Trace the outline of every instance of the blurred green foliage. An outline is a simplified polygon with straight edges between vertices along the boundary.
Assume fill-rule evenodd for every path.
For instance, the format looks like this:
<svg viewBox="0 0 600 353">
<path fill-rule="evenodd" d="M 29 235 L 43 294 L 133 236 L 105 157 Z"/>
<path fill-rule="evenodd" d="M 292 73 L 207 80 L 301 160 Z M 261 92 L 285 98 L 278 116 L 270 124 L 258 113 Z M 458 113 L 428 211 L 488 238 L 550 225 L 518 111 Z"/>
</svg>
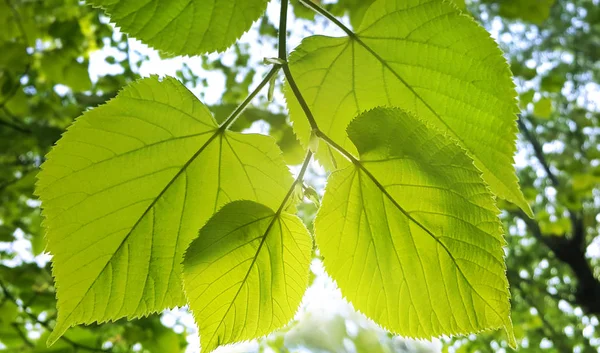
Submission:
<svg viewBox="0 0 600 353">
<path fill-rule="evenodd" d="M 521 185 L 536 215 L 533 221 L 511 204 L 501 203 L 507 234 L 507 264 L 512 296 L 512 316 L 522 352 L 597 352 L 600 348 L 599 322 L 600 306 L 599 258 L 600 168 L 600 4 L 598 0 L 472 0 L 458 4 L 495 35 L 505 51 L 513 71 L 521 105 L 518 168 Z M 137 78 L 140 67 L 149 58 L 132 52 L 125 37 L 118 34 L 99 12 L 74 0 L 0 0 L 0 349 L 12 352 L 127 352 L 131 351 L 174 352 L 185 350 L 187 331 L 164 326 L 158 316 L 71 329 L 59 343 L 48 350 L 44 342 L 56 316 L 54 290 L 49 264 L 33 257 L 44 252 L 38 203 L 32 195 L 36 171 L 50 147 L 75 117 L 115 96 L 120 87 Z M 320 317 L 310 314 L 288 328 L 261 341 L 258 349 L 291 352 L 301 349 L 316 352 L 404 352 L 393 340 L 355 315 Z M 224 77 L 224 92 L 219 102 L 211 107 L 217 119 L 224 119 L 245 96 L 260 73 L 258 57 L 244 43 L 231 48 L 226 56 L 203 56 L 201 68 L 182 66 L 176 76 L 190 87 L 201 87 L 201 95 L 212 86 L 204 74 L 211 71 Z M 278 140 L 288 164 L 298 164 L 303 152 L 293 134 L 281 102 L 263 97 L 236 122 L 235 130 L 244 130 L 261 121 Z M 484 333 L 474 336 L 446 340 L 445 350 L 452 352 L 495 352 L 508 348 L 501 334 Z M 354 28 L 358 26 L 371 0 L 325 1 L 325 6 L 337 16 L 345 16 Z M 98 50 L 112 51 L 105 63 L 118 68 L 118 74 L 98 73 L 90 76 L 89 55 Z M 275 47 L 276 19 L 264 17 L 254 28 L 266 49 Z M 307 32 L 323 26 L 323 19 L 293 0 L 293 11 Z M 299 213 L 310 228 L 316 207 L 311 202 L 300 205 Z M 280 82 L 274 83 L 276 98 L 280 93 Z M 362 328 L 350 332 L 349 321 Z"/>
</svg>

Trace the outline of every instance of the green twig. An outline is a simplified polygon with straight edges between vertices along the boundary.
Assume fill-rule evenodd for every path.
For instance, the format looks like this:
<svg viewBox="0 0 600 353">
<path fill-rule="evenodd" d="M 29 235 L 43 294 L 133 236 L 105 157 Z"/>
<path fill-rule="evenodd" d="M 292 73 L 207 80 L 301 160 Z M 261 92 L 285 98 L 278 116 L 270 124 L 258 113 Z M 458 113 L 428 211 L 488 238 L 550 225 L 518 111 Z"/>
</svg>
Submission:
<svg viewBox="0 0 600 353">
<path fill-rule="evenodd" d="M 273 216 L 262 236 L 262 238 L 256 250 L 255 255 L 250 264 L 245 276 L 240 283 L 245 283 L 247 280 L 257 260 L 261 250 L 265 243 L 270 231 L 285 208 L 290 198 L 294 192 L 298 183 L 302 183 L 305 174 L 312 158 L 312 152 L 308 150 L 300 172 L 284 197 L 279 207 Z M 223 317 L 226 317 L 240 293 L 244 285 L 241 285 L 234 296 Z M 209 341 L 211 342 L 217 332 L 216 329 Z M 222 321 L 219 325 L 221 325 Z"/>
<path fill-rule="evenodd" d="M 281 0 L 280 15 L 280 20 L 278 37 L 279 37 L 278 49 L 279 55 L 279 59 L 286 61 L 287 59 L 287 20 L 288 4 L 288 0 Z"/>
<path fill-rule="evenodd" d="M 300 91 L 298 86 L 295 81 L 291 72 L 287 64 L 283 65 L 283 69 L 287 82 L 304 112 L 306 117 L 308 120 L 310 125 L 313 130 L 318 130 L 318 125 L 306 101 L 303 97 Z"/>
<path fill-rule="evenodd" d="M 259 84 L 249 95 L 231 114 L 219 127 L 219 130 L 224 131 L 228 129 L 233 123 L 241 114 L 251 102 L 258 94 L 270 81 L 273 76 L 280 70 L 281 66 L 279 65 L 274 65 L 267 75 L 263 79 Z"/>
</svg>

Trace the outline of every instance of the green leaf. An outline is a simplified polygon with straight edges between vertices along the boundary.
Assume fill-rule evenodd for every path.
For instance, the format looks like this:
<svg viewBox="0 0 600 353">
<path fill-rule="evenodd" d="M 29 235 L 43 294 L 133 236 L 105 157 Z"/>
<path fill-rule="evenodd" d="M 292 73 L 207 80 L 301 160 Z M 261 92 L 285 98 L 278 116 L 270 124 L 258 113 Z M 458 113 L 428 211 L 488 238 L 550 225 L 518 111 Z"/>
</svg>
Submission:
<svg viewBox="0 0 600 353">
<path fill-rule="evenodd" d="M 233 44 L 244 33 L 249 30 L 253 22 L 257 20 L 265 12 L 268 0 L 113 0 L 87 0 L 90 4 L 103 8 L 117 26 L 124 32 L 161 51 L 178 55 L 198 55 L 216 51 L 223 51 Z"/>
<path fill-rule="evenodd" d="M 533 114 L 538 118 L 546 119 L 550 118 L 551 115 L 553 111 L 552 99 L 547 97 L 543 97 L 545 98 L 542 98 L 534 104 Z"/>
<path fill-rule="evenodd" d="M 552 7 L 557 0 L 539 0 L 533 1 L 511 0 L 483 0 L 487 3 L 497 3 L 499 6 L 499 12 L 502 17 L 513 19 L 521 19 L 539 25 L 545 22 L 548 18 Z"/>
<path fill-rule="evenodd" d="M 14 236 L 14 228 L 3 225 L 0 225 L 0 242 L 11 242 L 15 239 Z"/>
<path fill-rule="evenodd" d="M 530 214 L 530 209 L 519 188 L 513 166 L 516 132 L 516 94 L 508 66 L 496 44 L 485 30 L 475 23 L 473 19 L 460 13 L 454 5 L 440 0 L 378 0 L 369 8 L 356 34 L 340 38 L 314 36 L 306 38 L 290 57 L 290 69 L 321 130 L 339 144 L 350 150 L 355 150 L 345 133 L 347 124 L 361 112 L 379 106 L 397 106 L 412 112 L 455 139 L 466 149 L 494 193 L 516 204 Z M 311 130 L 299 105 L 287 87 L 286 95 L 294 128 L 304 146 L 308 146 Z M 322 164 L 331 169 L 335 161 L 338 166 L 343 166 L 344 160 L 329 148 L 321 148 L 317 156 Z"/>
<path fill-rule="evenodd" d="M 287 121 L 287 115 L 276 113 L 254 107 L 247 107 L 231 126 L 229 130 L 236 131 L 242 131 L 250 127 L 257 121 L 261 120 L 269 124 L 269 135 L 276 139 L 278 146 L 282 151 L 285 162 L 290 165 L 301 164 L 305 156 L 305 152 L 301 144 L 298 142 L 291 126 Z M 229 116 L 237 107 L 232 104 L 210 106 L 210 108 L 214 115 L 217 122 L 225 121 Z"/>
<path fill-rule="evenodd" d="M 19 314 L 19 308 L 14 302 L 3 297 L 0 307 L 0 329 L 6 329 L 10 328 L 11 324 L 15 321 Z"/>
<path fill-rule="evenodd" d="M 327 271 L 337 283 L 343 294 L 356 308 L 387 329 L 404 336 L 426 339 L 443 335 L 463 334 L 504 327 L 513 345 L 515 344 L 510 317 L 509 295 L 502 249 L 504 242 L 493 196 L 486 187 L 472 161 L 454 141 L 402 110 L 380 108 L 365 113 L 356 119 L 347 129 L 360 154 L 360 161 L 333 173 L 328 182 L 320 210 L 315 221 L 315 236 Z"/>
<path fill-rule="evenodd" d="M 464 12 L 467 12 L 466 0 L 453 0 L 452 2 L 456 5 L 458 9 Z"/>
<path fill-rule="evenodd" d="M 150 327 L 152 329 L 145 331 L 150 333 L 150 335 L 140 342 L 144 348 L 146 350 L 151 353 L 163 353 L 167 352 L 171 353 L 183 352 L 185 349 L 181 345 L 180 336 L 171 329 L 162 325 L 159 320 L 154 321 Z"/>
<path fill-rule="evenodd" d="M 67 50 L 54 50 L 47 53 L 41 58 L 41 67 L 45 77 L 49 81 L 54 84 L 58 83 L 68 86 L 73 92 L 82 92 L 90 89 L 92 85 L 88 71 L 88 63 L 79 63 Z"/>
<path fill-rule="evenodd" d="M 200 331 L 202 351 L 209 352 L 221 345 L 252 339 L 265 335 L 287 324 L 294 317 L 307 286 L 312 244 L 311 238 L 306 228 L 298 217 L 281 211 L 274 212 L 266 206 L 250 201 L 238 201 L 226 205 L 203 227 L 198 238 L 193 241 L 186 253 L 184 263 L 184 283 L 186 295 Z"/>
<path fill-rule="evenodd" d="M 155 76 L 135 82 L 107 104 L 87 112 L 74 123 L 48 155 L 40 173 L 37 188 L 42 204 L 46 230 L 47 249 L 53 256 L 53 272 L 56 281 L 59 313 L 57 325 L 48 342 L 53 343 L 70 326 L 81 323 L 102 322 L 123 317 L 133 318 L 185 304 L 180 274 L 183 253 L 202 225 L 223 205 L 233 200 L 244 199 L 255 200 L 271 207 L 278 206 L 292 182 L 291 176 L 272 137 L 226 132 L 217 125 L 207 107 L 174 78 L 167 78 L 160 82 Z"/>
</svg>

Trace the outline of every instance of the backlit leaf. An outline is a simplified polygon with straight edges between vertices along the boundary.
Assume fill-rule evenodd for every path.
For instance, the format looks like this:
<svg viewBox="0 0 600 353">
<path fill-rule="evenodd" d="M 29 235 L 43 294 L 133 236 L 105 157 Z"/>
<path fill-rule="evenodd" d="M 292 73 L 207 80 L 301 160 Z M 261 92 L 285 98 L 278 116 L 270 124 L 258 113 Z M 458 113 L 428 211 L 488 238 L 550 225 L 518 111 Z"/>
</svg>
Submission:
<svg viewBox="0 0 600 353">
<path fill-rule="evenodd" d="M 193 241 L 186 253 L 184 263 L 184 283 L 186 295 L 200 331 L 202 351 L 209 352 L 221 345 L 257 338 L 285 325 L 294 317 L 308 284 L 308 274 L 312 248 L 312 240 L 306 228 L 298 217 L 284 212 L 273 212 L 270 208 L 251 201 L 238 201 L 225 206 L 203 227 L 198 238 Z"/>
<path fill-rule="evenodd" d="M 178 55 L 197 55 L 217 51 L 222 51 L 233 44 L 266 10 L 268 0 L 87 0 L 90 4 L 103 8 L 113 21 L 124 32 L 159 50 Z"/>
<path fill-rule="evenodd" d="M 519 188 L 513 166 L 516 131 L 516 94 L 508 66 L 496 44 L 485 30 L 451 4 L 441 0 L 378 0 L 370 7 L 355 35 L 339 38 L 316 36 L 306 38 L 290 57 L 290 69 L 321 130 L 348 150 L 355 150 L 345 131 L 347 124 L 361 112 L 379 106 L 396 106 L 412 112 L 455 139 L 467 150 L 495 194 L 516 204 L 527 212 L 531 212 Z M 299 105 L 293 97 L 290 89 L 286 89 L 287 100 L 295 130 L 305 147 L 310 139 L 311 129 Z M 320 162 L 330 169 L 335 165 L 343 166 L 344 160 L 333 153 L 331 148 L 320 148 L 318 155 Z"/>
<path fill-rule="evenodd" d="M 343 294 L 360 311 L 388 330 L 406 336 L 425 339 L 442 335 L 463 334 L 503 327 L 508 333 L 511 343 L 515 345 L 510 318 L 508 283 L 505 274 L 502 231 L 493 198 L 470 159 L 455 142 L 412 116 L 398 109 L 379 108 L 363 114 L 349 126 L 348 131 L 360 154 L 360 160 L 331 174 L 321 206 L 315 222 L 315 235 L 327 271 L 337 283 Z"/>
<path fill-rule="evenodd" d="M 255 200 L 271 207 L 277 207 L 291 184 L 291 177 L 272 138 L 260 135 L 245 135 L 220 129 L 207 108 L 177 80 L 168 77 L 161 82 L 154 76 L 132 84 L 107 104 L 87 112 L 72 125 L 49 154 L 39 175 L 37 193 L 42 201 L 46 230 L 47 249 L 53 256 L 53 272 L 56 281 L 58 302 L 58 322 L 49 341 L 53 342 L 70 326 L 81 323 L 102 322 L 123 317 L 133 318 L 185 304 L 180 272 L 183 253 L 200 228 L 218 208 L 231 201 L 241 199 Z"/>
</svg>

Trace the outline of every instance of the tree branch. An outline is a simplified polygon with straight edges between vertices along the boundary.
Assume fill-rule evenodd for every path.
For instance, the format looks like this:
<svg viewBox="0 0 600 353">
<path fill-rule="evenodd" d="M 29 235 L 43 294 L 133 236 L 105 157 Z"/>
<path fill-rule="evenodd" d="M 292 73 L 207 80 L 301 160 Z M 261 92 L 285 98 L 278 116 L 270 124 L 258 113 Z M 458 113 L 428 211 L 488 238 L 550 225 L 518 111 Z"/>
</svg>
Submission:
<svg viewBox="0 0 600 353">
<path fill-rule="evenodd" d="M 517 212 L 517 216 L 522 219 L 533 236 L 548 247 L 559 260 L 569 266 L 577 279 L 577 291 L 575 295 L 575 303 L 583 307 L 589 313 L 600 313 L 600 302 L 596 300 L 600 295 L 600 282 L 595 276 L 585 254 L 587 245 L 585 236 L 586 232 L 583 217 L 579 211 L 567 208 L 568 214 L 571 224 L 571 238 L 563 235 L 547 235 L 543 234 L 537 222 L 529 218 L 521 212 Z M 535 155 L 545 171 L 555 189 L 560 190 L 560 182 L 558 178 L 552 171 L 543 151 L 543 147 L 533 132 L 528 128 L 524 117 L 519 115 L 518 124 L 522 134 L 531 144 Z"/>
<path fill-rule="evenodd" d="M 534 150 L 535 155 L 550 180 L 555 188 L 558 188 L 560 185 L 559 181 L 557 177 L 552 171 L 549 164 L 546 159 L 544 154 L 542 145 L 539 142 L 534 134 L 529 129 L 525 123 L 525 118 L 519 114 L 518 121 L 518 125 L 520 130 L 523 135 L 531 144 Z"/>
<path fill-rule="evenodd" d="M 284 74 L 286 79 L 296 98 L 304 112 L 306 117 L 308 120 L 310 125 L 313 130 L 318 130 L 318 126 L 314 117 L 306 101 L 303 97 L 293 77 L 288 65 L 286 63 L 283 67 Z"/>
<path fill-rule="evenodd" d="M 580 246 L 578 235 L 576 237 L 568 238 L 563 235 L 544 235 L 537 221 L 529 218 L 522 210 L 509 212 L 519 218 L 525 223 L 530 233 L 534 238 L 547 246 L 556 258 L 568 266 L 572 271 L 577 281 L 577 289 L 573 303 L 582 307 L 587 313 L 600 314 L 600 301 L 596 299 L 600 297 L 600 282 L 596 277 L 585 255 L 585 246 Z M 584 234 L 584 229 L 573 229 L 574 234 Z M 575 224 L 583 224 L 578 219 Z M 570 217 L 576 217 L 572 212 Z"/>
</svg>

